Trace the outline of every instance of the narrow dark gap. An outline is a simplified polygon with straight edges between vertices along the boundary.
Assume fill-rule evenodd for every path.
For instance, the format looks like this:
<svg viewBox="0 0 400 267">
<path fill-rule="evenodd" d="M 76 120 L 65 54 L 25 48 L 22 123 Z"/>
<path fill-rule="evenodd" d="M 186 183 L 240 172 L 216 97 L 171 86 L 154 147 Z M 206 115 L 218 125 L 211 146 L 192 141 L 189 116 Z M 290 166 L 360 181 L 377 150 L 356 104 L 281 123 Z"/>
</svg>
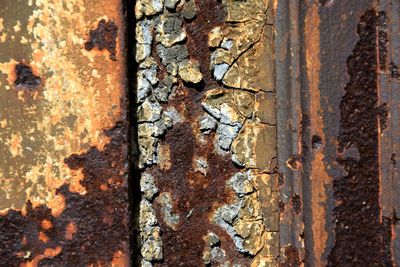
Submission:
<svg viewBox="0 0 400 267">
<path fill-rule="evenodd" d="M 123 0 L 125 20 L 125 31 L 126 67 L 127 93 L 128 98 L 127 105 L 127 117 L 129 126 L 128 139 L 129 155 L 128 188 L 130 215 L 130 245 L 130 266 L 139 266 L 138 252 L 139 246 L 139 217 L 141 196 L 140 187 L 140 171 L 138 167 L 139 154 L 137 120 L 137 108 L 136 101 L 137 97 L 136 93 L 137 89 L 137 83 L 136 74 L 138 70 L 138 66 L 135 60 L 136 45 L 135 26 L 135 0 Z"/>
</svg>

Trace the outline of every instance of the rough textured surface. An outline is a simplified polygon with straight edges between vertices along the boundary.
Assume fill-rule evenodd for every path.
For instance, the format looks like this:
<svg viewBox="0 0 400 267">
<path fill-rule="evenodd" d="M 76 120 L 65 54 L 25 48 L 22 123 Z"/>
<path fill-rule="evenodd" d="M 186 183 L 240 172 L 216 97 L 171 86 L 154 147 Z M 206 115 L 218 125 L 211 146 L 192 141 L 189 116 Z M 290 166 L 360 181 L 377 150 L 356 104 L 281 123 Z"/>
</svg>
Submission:
<svg viewBox="0 0 400 267">
<path fill-rule="evenodd" d="M 18 88 L 34 89 L 41 85 L 41 81 L 40 77 L 33 74 L 32 68 L 29 66 L 22 63 L 19 63 L 15 65 L 15 72 L 16 78 L 14 82 L 14 85 Z"/>
<path fill-rule="evenodd" d="M 143 171 L 141 179 L 142 202 L 141 207 L 141 262 L 146 266 L 156 265 L 165 266 L 275 266 L 278 255 L 278 209 L 276 163 L 276 150 L 273 47 L 272 20 L 272 5 L 267 1 L 236 2 L 230 1 L 155 1 L 144 0 L 136 2 L 136 39 L 138 46 L 136 57 L 140 72 L 138 79 L 138 97 L 139 145 L 140 153 L 139 166 Z"/>
<path fill-rule="evenodd" d="M 396 155 L 398 155 L 399 129 L 397 121 L 399 117 L 399 84 L 396 77 L 400 43 L 398 37 L 399 1 L 383 1 L 362 0 L 358 1 L 278 1 L 276 20 L 276 65 L 278 149 L 280 184 L 280 261 L 283 266 L 395 266 L 399 261 L 399 228 L 397 216 L 400 202 L 397 192 L 399 187 L 399 176 L 396 165 Z"/>
<path fill-rule="evenodd" d="M 91 1 L 73 0 L 65 2 L 49 0 L 24 1 L 4 0 L 0 6 L 0 206 L 0 266 L 129 266 L 129 223 L 127 177 L 128 165 L 128 147 L 127 143 L 124 32 L 122 1 Z"/>
<path fill-rule="evenodd" d="M 118 33 L 118 28 L 116 24 L 112 21 L 107 21 L 103 19 L 98 22 L 97 28 L 93 30 L 90 30 L 89 35 L 89 40 L 85 44 L 85 49 L 89 51 L 95 48 L 102 50 L 106 50 L 110 53 L 109 58 L 115 61 L 116 59 L 116 45 Z"/>
<path fill-rule="evenodd" d="M 392 258 L 385 253 L 390 245 L 387 241 L 390 236 L 390 225 L 381 221 L 380 216 L 379 191 L 379 175 L 378 142 L 379 126 L 378 89 L 377 84 L 379 60 L 377 60 L 377 47 L 375 41 L 377 37 L 382 15 L 371 9 L 362 14 L 357 29 L 359 40 L 347 62 L 348 72 L 351 81 L 346 85 L 340 108 L 341 122 L 341 130 L 338 138 L 340 155 L 338 161 L 347 172 L 345 176 L 335 179 L 333 188 L 335 197 L 340 204 L 335 208 L 334 214 L 336 222 L 335 229 L 335 245 L 328 259 L 330 267 L 345 264 L 360 265 L 374 265 L 393 266 Z M 350 152 L 353 148 L 356 152 L 357 156 Z M 379 51 L 384 51 L 385 45 Z M 385 235 L 389 235 L 388 239 Z M 363 247 L 362 251 L 359 247 Z"/>
</svg>

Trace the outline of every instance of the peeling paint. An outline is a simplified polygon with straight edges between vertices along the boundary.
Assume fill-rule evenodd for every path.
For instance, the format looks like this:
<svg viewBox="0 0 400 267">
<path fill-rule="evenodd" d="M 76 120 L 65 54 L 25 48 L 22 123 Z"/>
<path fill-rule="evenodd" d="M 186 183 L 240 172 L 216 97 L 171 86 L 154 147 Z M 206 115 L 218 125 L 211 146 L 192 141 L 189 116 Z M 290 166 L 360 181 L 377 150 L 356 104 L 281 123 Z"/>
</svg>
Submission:
<svg viewBox="0 0 400 267">
<path fill-rule="evenodd" d="M 120 263 L 128 266 L 129 258 L 128 199 L 127 182 L 128 160 L 126 114 L 126 81 L 124 37 L 124 18 L 122 2 L 76 0 L 64 2 L 50 0 L 22 1 L 7 1 L 2 1 L 0 9 L 0 51 L 5 52 L 0 54 L 0 155 L 0 219 L 1 225 L 0 266 L 95 265 L 107 266 Z M 105 21 L 102 35 L 92 31 L 101 21 Z M 113 21 L 111 37 L 103 32 L 109 30 L 108 21 Z M 96 49 L 85 50 L 85 43 L 91 42 Z M 110 60 L 110 56 L 117 60 Z"/>
<path fill-rule="evenodd" d="M 139 147 L 140 151 L 139 168 L 143 169 L 142 181 L 151 174 L 158 192 L 145 209 L 154 209 L 156 216 L 143 213 L 140 220 L 156 223 L 151 227 L 160 227 L 160 240 L 150 249 L 147 241 L 142 238 L 142 249 L 147 247 L 142 264 L 148 266 L 185 264 L 196 266 L 215 264 L 242 266 L 274 266 L 279 253 L 278 242 L 278 205 L 276 165 L 276 143 L 274 81 L 272 7 L 269 1 L 253 1 L 248 3 L 225 1 L 221 4 L 216 1 L 142 1 L 136 2 L 136 39 L 138 43 L 136 58 L 142 75 L 138 75 L 138 95 Z M 177 115 L 173 116 L 166 115 L 166 111 L 173 107 Z M 140 236 L 148 236 L 152 230 L 143 228 Z M 172 122 L 166 125 L 162 118 L 165 114 Z M 198 240 L 204 240 L 205 244 L 198 244 Z M 142 186 L 148 187 L 148 183 L 144 181 Z M 208 12 L 211 5 L 214 12 Z M 155 135 L 163 125 L 163 130 Z M 211 239 L 218 240 L 214 244 Z"/>
</svg>

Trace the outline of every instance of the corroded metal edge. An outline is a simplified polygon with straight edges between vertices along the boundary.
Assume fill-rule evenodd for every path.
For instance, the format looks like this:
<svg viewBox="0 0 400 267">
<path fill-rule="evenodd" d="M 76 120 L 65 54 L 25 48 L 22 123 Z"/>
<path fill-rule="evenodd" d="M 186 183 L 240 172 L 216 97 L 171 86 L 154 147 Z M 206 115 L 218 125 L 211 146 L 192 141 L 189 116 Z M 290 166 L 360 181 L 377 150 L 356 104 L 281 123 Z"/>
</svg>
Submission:
<svg viewBox="0 0 400 267">
<path fill-rule="evenodd" d="M 390 250 L 394 265 L 400 265 L 400 227 L 399 223 L 400 203 L 400 177 L 396 158 L 400 155 L 400 126 L 399 121 L 400 117 L 400 78 L 398 74 L 398 67 L 400 63 L 400 38 L 399 33 L 400 17 L 398 11 L 400 8 L 400 0 L 385 0 L 380 2 L 380 10 L 385 11 L 387 15 L 387 23 L 386 27 L 387 41 L 386 45 L 387 55 L 385 60 L 386 70 L 381 72 L 378 85 L 380 90 L 379 97 L 379 105 L 383 107 L 382 111 L 386 114 L 386 121 L 381 125 L 382 131 L 380 138 L 380 148 L 379 155 L 380 159 L 381 185 L 382 217 L 386 217 L 391 225 L 391 239 Z"/>
<path fill-rule="evenodd" d="M 299 146 L 301 135 L 301 116 L 300 63 L 299 14 L 299 1 L 278 1 L 275 17 L 275 24 L 276 30 L 275 43 L 276 81 L 275 80 L 277 103 L 277 139 L 280 194 L 280 252 L 280 261 L 299 265 L 304 257 L 304 242 L 302 238 L 304 226 L 302 215 L 303 213 L 302 209 L 296 212 L 291 204 L 291 200 L 294 195 L 301 196 L 303 188 L 300 175 L 297 171 L 299 159 L 297 157 L 302 150 Z"/>
</svg>

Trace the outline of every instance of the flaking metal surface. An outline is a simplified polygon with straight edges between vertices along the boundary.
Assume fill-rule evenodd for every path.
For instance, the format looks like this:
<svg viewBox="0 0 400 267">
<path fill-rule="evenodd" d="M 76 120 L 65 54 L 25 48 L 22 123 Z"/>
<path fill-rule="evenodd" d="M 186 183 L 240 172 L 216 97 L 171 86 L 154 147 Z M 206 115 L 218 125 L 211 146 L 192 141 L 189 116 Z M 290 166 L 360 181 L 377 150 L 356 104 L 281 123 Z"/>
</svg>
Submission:
<svg viewBox="0 0 400 267">
<path fill-rule="evenodd" d="M 0 266 L 7 266 L 127 266 L 129 261 L 129 246 L 127 172 L 128 168 L 126 105 L 126 83 L 124 41 L 125 26 L 122 1 L 92 1 L 88 0 L 58 1 L 47 0 L 13 1 L 6 0 L 1 2 L 0 11 L 0 155 Z"/>
<path fill-rule="evenodd" d="M 136 2 L 136 38 L 137 44 L 136 59 L 138 64 L 137 115 L 139 124 L 138 141 L 140 153 L 138 165 L 142 171 L 141 182 L 142 198 L 140 204 L 140 262 L 144 266 L 218 266 L 227 264 L 241 266 L 276 266 L 278 254 L 278 209 L 276 163 L 276 135 L 273 45 L 273 2 L 260 0 L 247 2 L 225 1 L 154 1 L 142 0 Z"/>
<path fill-rule="evenodd" d="M 276 46 L 283 48 L 276 51 L 277 65 L 278 141 L 279 169 L 281 176 L 281 222 L 280 226 L 281 256 L 291 266 L 305 265 L 310 266 L 371 266 L 393 266 L 399 262 L 396 212 L 398 199 L 395 192 L 399 182 L 395 162 L 398 138 L 397 127 L 398 99 L 395 90 L 397 82 L 395 65 L 398 42 L 397 15 L 398 1 L 279 1 L 276 20 L 277 30 Z M 300 205 L 293 205 L 293 196 L 302 201 L 294 201 Z M 293 24 L 293 16 L 297 22 Z"/>
</svg>

